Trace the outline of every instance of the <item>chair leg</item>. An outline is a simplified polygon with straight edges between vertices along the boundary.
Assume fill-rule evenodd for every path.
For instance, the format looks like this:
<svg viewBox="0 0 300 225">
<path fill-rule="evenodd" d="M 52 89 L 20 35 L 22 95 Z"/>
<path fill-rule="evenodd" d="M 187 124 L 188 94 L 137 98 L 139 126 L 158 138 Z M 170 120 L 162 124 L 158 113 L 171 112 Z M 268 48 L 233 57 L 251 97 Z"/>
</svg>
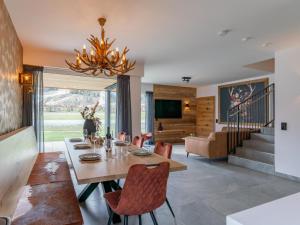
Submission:
<svg viewBox="0 0 300 225">
<path fill-rule="evenodd" d="M 166 201 L 167 205 L 171 212 L 174 218 L 175 218 L 175 215 L 171 206 L 167 198 L 166 197 Z"/>
<path fill-rule="evenodd" d="M 187 152 L 187 159 L 189 156 L 189 152 Z"/>
<path fill-rule="evenodd" d="M 113 215 L 114 214 L 112 210 L 111 210 L 109 215 L 109 219 L 107 225 L 111 225 L 112 221 Z"/>
<path fill-rule="evenodd" d="M 150 214 L 154 225 L 158 225 L 157 221 L 153 212 L 152 210 L 150 213 Z"/>
<path fill-rule="evenodd" d="M 142 216 L 140 215 L 138 216 L 139 220 L 139 225 L 142 225 Z"/>
<path fill-rule="evenodd" d="M 124 217 L 124 225 L 128 225 L 128 216 L 126 214 Z"/>
<path fill-rule="evenodd" d="M 118 185 L 120 185 L 120 179 L 118 179 L 117 182 Z"/>
</svg>

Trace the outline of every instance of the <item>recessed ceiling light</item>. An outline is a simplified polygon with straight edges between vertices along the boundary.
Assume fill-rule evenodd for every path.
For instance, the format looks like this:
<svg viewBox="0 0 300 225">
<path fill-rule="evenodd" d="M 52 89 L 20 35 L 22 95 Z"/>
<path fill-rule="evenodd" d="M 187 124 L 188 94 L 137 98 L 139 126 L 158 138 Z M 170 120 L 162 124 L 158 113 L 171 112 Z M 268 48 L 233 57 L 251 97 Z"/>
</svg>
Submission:
<svg viewBox="0 0 300 225">
<path fill-rule="evenodd" d="M 269 47 L 273 44 L 270 42 L 265 42 L 267 43 L 263 43 L 262 46 L 263 47 Z"/>
<path fill-rule="evenodd" d="M 245 37 L 240 40 L 243 42 L 247 42 L 252 39 L 254 38 L 252 37 Z"/>
<path fill-rule="evenodd" d="M 223 29 L 225 30 L 220 30 L 222 31 L 218 32 L 218 36 L 224 37 L 225 36 L 233 30 L 229 29 Z"/>
</svg>

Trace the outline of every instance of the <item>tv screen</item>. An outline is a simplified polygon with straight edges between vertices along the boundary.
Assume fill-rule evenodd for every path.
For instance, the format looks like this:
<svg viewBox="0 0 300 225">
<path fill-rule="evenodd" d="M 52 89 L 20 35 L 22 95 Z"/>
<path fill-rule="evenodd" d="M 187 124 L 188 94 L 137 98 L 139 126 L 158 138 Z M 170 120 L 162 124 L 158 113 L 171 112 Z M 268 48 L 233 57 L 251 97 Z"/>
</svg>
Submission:
<svg viewBox="0 0 300 225">
<path fill-rule="evenodd" d="M 182 101 L 180 100 L 166 100 L 156 99 L 155 102 L 155 118 L 182 118 Z"/>
</svg>

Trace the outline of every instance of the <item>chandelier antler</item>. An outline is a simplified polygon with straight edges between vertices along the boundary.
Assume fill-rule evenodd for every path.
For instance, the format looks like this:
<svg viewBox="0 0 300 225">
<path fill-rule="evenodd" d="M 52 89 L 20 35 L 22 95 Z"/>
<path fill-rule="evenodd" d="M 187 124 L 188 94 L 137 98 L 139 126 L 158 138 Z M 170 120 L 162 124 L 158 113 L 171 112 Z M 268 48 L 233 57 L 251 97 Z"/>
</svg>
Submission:
<svg viewBox="0 0 300 225">
<path fill-rule="evenodd" d="M 91 46 L 90 48 L 90 52 L 88 55 L 85 44 L 81 52 L 75 48 L 74 50 L 77 55 L 75 64 L 66 60 L 65 61 L 71 70 L 89 75 L 97 76 L 101 74 L 108 76 L 123 75 L 132 70 L 133 70 L 136 62 L 131 62 L 127 60 L 126 55 L 129 51 L 129 50 L 126 46 L 120 54 L 118 47 L 115 49 L 111 49 L 115 39 L 109 43 L 109 38 L 105 38 L 105 32 L 104 27 L 106 20 L 105 18 L 99 18 L 98 21 L 101 27 L 101 37 L 100 41 L 96 36 L 92 35 L 87 39 Z"/>
</svg>

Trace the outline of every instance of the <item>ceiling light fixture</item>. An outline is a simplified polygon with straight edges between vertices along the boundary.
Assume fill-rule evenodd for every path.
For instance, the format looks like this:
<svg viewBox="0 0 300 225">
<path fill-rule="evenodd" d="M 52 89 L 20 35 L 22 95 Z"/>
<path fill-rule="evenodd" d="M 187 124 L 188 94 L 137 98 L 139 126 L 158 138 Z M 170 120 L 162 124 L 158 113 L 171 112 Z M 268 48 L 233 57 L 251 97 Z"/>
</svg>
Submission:
<svg viewBox="0 0 300 225">
<path fill-rule="evenodd" d="M 115 39 L 109 43 L 109 38 L 105 38 L 105 32 L 104 27 L 106 20 L 105 18 L 99 18 L 98 21 L 101 27 L 101 38 L 100 40 L 92 34 L 88 40 L 91 45 L 90 50 L 90 54 L 88 54 L 85 44 L 81 52 L 76 49 L 73 50 L 76 52 L 76 62 L 72 63 L 66 60 L 65 61 L 71 70 L 76 72 L 83 73 L 88 75 L 97 76 L 103 73 L 105 76 L 123 75 L 130 71 L 134 69 L 135 62 L 130 62 L 126 57 L 127 52 L 128 54 L 129 48 L 125 47 L 121 54 L 118 48 L 114 49 L 111 49 L 112 45 L 115 41 Z"/>
<path fill-rule="evenodd" d="M 233 30 L 229 29 L 223 29 L 225 30 L 220 30 L 222 31 L 218 32 L 218 36 L 224 37 L 225 36 Z"/>
<path fill-rule="evenodd" d="M 182 79 L 183 82 L 189 83 L 191 79 L 191 77 L 185 76 L 183 76 Z"/>
<path fill-rule="evenodd" d="M 267 43 L 263 43 L 262 46 L 263 47 L 269 47 L 273 44 L 270 42 L 265 42 Z"/>
<path fill-rule="evenodd" d="M 245 37 L 240 40 L 243 42 L 248 42 L 248 41 L 253 39 L 253 37 Z"/>
</svg>

